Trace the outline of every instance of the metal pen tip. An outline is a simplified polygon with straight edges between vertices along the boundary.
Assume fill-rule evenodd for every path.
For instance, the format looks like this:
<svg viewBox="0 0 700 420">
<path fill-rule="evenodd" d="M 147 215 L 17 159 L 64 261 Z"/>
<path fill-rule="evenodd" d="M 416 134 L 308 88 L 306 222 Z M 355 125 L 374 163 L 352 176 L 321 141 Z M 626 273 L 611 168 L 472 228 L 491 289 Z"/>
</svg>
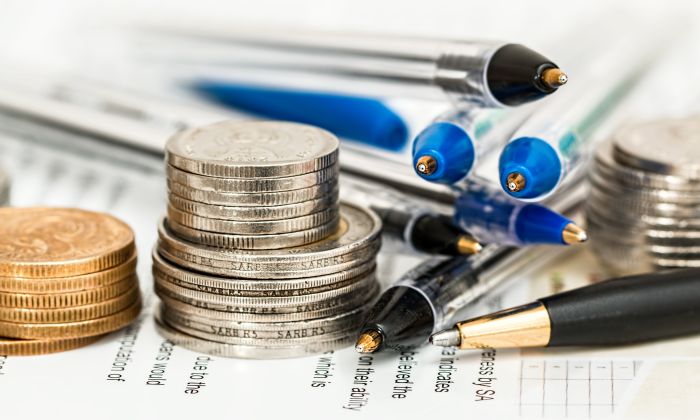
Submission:
<svg viewBox="0 0 700 420">
<path fill-rule="evenodd" d="M 506 186 L 508 190 L 512 192 L 516 192 L 520 191 L 524 188 L 526 184 L 526 180 L 524 176 L 517 172 L 513 172 L 508 175 L 506 181 Z"/>
<path fill-rule="evenodd" d="M 382 343 L 383 339 L 381 333 L 376 330 L 369 330 L 360 334 L 355 346 L 355 350 L 359 353 L 374 353 L 379 347 Z"/>
<path fill-rule="evenodd" d="M 437 167 L 437 161 L 431 156 L 426 155 L 421 157 L 417 160 L 416 167 L 416 171 L 424 175 L 431 175 L 436 171 Z"/>
<path fill-rule="evenodd" d="M 562 238 L 563 242 L 570 245 L 584 242 L 588 239 L 586 231 L 584 229 L 573 223 L 567 224 L 562 232 Z"/>
<path fill-rule="evenodd" d="M 550 88 L 555 89 L 567 83 L 568 81 L 568 76 L 564 72 L 557 68 L 549 68 L 542 73 L 541 78 L 542 82 Z"/>
<path fill-rule="evenodd" d="M 464 235 L 458 239 L 456 244 L 457 252 L 462 255 L 470 255 L 479 253 L 484 248 L 481 244 L 473 238 L 469 236 Z"/>
<path fill-rule="evenodd" d="M 433 334 L 429 337 L 429 343 L 436 346 L 446 347 L 455 346 L 459 346 L 461 341 L 460 333 L 457 328 L 452 328 L 440 331 Z"/>
</svg>

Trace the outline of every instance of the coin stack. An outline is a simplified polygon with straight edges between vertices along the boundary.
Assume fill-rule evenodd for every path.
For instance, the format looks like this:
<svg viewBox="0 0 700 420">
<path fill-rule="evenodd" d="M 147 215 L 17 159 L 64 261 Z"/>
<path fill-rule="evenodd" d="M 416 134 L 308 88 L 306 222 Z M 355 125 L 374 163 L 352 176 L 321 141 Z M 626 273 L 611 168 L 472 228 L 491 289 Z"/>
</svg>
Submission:
<svg viewBox="0 0 700 420">
<path fill-rule="evenodd" d="M 379 288 L 374 276 L 381 223 L 372 211 L 338 203 L 338 139 L 326 131 L 306 125 L 277 122 L 231 122 L 227 121 L 178 133 L 167 142 L 166 155 L 169 196 L 167 216 L 158 227 L 159 241 L 153 253 L 155 289 L 162 302 L 157 318 L 158 328 L 164 336 L 185 347 L 216 355 L 249 358 L 280 358 L 319 353 L 350 344 Z"/>
<path fill-rule="evenodd" d="M 136 254 L 133 231 L 126 224 L 109 215 L 76 209 L 44 208 L 2 208 L 0 212 L 0 324 L 0 354 L 24 355 L 48 353 L 76 348 L 97 340 L 104 334 L 117 330 L 133 321 L 141 310 L 141 300 L 136 273 Z"/>
<path fill-rule="evenodd" d="M 586 207 L 588 229 L 594 250 L 601 261 L 613 271 L 619 273 L 633 273 L 662 268 L 683 267 L 700 267 L 700 138 L 700 117 L 685 119 L 654 121 L 625 127 L 618 131 L 610 141 L 598 150 L 590 175 L 591 191 Z"/>
</svg>

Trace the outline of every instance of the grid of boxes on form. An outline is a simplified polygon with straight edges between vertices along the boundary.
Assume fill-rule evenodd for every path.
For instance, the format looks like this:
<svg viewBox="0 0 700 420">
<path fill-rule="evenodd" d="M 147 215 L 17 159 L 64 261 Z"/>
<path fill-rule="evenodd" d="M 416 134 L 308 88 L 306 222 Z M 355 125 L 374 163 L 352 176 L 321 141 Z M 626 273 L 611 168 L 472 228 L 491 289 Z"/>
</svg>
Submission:
<svg viewBox="0 0 700 420">
<path fill-rule="evenodd" d="M 616 406 L 621 402 L 625 392 L 641 366 L 641 361 L 610 360 L 575 361 L 561 360 L 550 361 L 525 359 L 521 363 L 519 413 L 521 417 L 572 418 L 598 418 L 612 415 Z"/>
</svg>

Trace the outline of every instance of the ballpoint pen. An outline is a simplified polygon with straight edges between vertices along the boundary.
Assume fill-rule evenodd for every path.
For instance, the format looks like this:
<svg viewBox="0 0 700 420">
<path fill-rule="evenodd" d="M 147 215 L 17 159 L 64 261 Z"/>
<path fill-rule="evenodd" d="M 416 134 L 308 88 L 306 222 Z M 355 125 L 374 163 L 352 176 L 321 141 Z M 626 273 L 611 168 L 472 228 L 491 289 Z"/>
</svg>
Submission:
<svg viewBox="0 0 700 420">
<path fill-rule="evenodd" d="M 505 144 L 509 137 L 534 109 L 531 104 L 514 110 L 506 109 L 489 109 L 472 106 L 463 106 L 450 110 L 439 116 L 416 136 L 412 145 L 412 156 L 414 169 L 419 176 L 427 181 L 448 184 L 453 184 L 467 177 L 478 160 L 491 151 Z"/>
<path fill-rule="evenodd" d="M 430 338 L 431 344 L 439 346 L 456 346 L 461 349 L 558 346 L 584 346 L 617 345 L 667 338 L 700 332 L 700 269 L 692 268 L 657 272 L 609 280 L 540 299 L 532 303 L 508 309 L 458 323 L 453 327 L 433 334 Z"/>
<path fill-rule="evenodd" d="M 332 93 L 264 86 L 253 84 L 241 84 L 211 79 L 202 79 L 189 84 L 192 89 L 217 103 L 269 119 L 290 121 L 314 125 L 330 131 L 339 136 L 384 149 L 394 151 L 402 149 L 407 141 L 408 129 L 404 120 L 381 101 L 373 98 Z"/>
<path fill-rule="evenodd" d="M 407 197 L 388 187 L 379 188 L 363 183 L 353 182 L 347 179 L 342 185 L 343 199 L 361 205 L 369 207 L 377 213 L 382 220 L 384 233 L 400 240 L 409 247 L 416 251 L 432 254 L 447 255 L 451 256 L 476 254 L 482 250 L 482 245 L 470 234 L 454 224 L 451 217 L 440 213 L 435 209 L 423 206 L 416 202 L 409 201 Z"/>
<path fill-rule="evenodd" d="M 572 69 L 573 79 L 565 91 L 543 104 L 513 135 L 502 151 L 499 160 L 499 179 L 504 190 L 511 196 L 526 200 L 541 200 L 557 188 L 571 172 L 579 168 L 586 159 L 596 130 L 602 125 L 631 90 L 647 69 L 649 64 L 659 51 L 660 42 L 640 42 L 637 38 L 632 46 L 627 38 L 621 39 L 610 45 L 605 45 L 605 53 Z"/>
<path fill-rule="evenodd" d="M 431 333 L 444 328 L 459 309 L 478 300 L 491 291 L 508 281 L 544 266 L 567 252 L 568 247 L 546 247 L 540 246 L 519 248 L 500 245 L 488 245 L 478 254 L 470 257 L 434 258 L 426 261 L 404 275 L 383 293 L 370 311 L 360 332 L 355 349 L 361 353 L 373 353 L 387 348 L 396 349 L 405 349 L 426 343 Z M 562 210 L 574 210 L 584 196 L 584 186 L 580 183 L 567 187 L 565 193 L 554 196 L 553 207 Z"/>
<path fill-rule="evenodd" d="M 585 242 L 587 238 L 586 231 L 564 216 L 544 206 L 538 204 L 521 202 L 507 196 L 497 189 L 482 185 L 470 183 L 458 198 L 455 204 L 454 223 L 461 228 L 471 233 L 480 240 L 486 243 L 520 246 L 535 244 L 550 244 L 569 245 Z"/>
<path fill-rule="evenodd" d="M 371 81 L 372 87 L 361 93 L 384 96 L 382 87 L 388 87 L 402 96 L 415 96 L 432 99 L 444 98 L 445 94 L 457 101 L 476 103 L 486 106 L 514 106 L 533 101 L 551 94 L 566 81 L 566 76 L 552 61 L 523 45 L 499 42 L 441 40 L 437 39 L 315 32 L 296 29 L 231 27 L 223 28 L 200 27 L 184 29 L 150 26 L 141 32 L 156 45 L 141 54 L 182 65 L 206 63 L 206 68 L 221 74 L 229 74 L 232 79 L 247 82 L 260 79 L 260 71 L 268 71 L 268 84 L 279 86 L 296 78 L 310 84 L 312 78 L 299 76 L 312 73 L 318 81 L 320 76 L 334 76 L 339 83 L 328 83 L 336 91 L 346 88 L 355 93 L 358 89 L 346 80 Z M 283 73 L 298 77 L 280 78 Z M 189 42 L 192 48 L 182 47 Z"/>
<path fill-rule="evenodd" d="M 501 247 L 487 247 L 480 254 L 471 257 L 433 258 L 419 265 L 404 275 L 393 285 L 383 293 L 370 311 L 362 328 L 355 347 L 359 353 L 372 353 L 389 348 L 397 350 L 407 349 L 425 343 L 432 332 L 444 327 L 459 308 L 476 301 L 488 292 L 512 277 L 525 274 L 545 265 L 564 253 L 565 248 L 547 249 L 536 247 L 525 248 Z"/>
</svg>

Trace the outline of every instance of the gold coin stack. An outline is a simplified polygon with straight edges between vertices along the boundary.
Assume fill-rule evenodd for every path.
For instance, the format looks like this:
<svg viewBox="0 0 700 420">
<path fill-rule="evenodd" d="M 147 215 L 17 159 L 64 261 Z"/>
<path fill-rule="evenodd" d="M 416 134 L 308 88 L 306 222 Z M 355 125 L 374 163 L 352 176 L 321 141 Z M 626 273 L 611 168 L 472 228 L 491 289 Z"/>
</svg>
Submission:
<svg viewBox="0 0 700 420">
<path fill-rule="evenodd" d="M 110 215 L 75 209 L 49 208 L 0 208 L 0 326 L 0 354 L 15 355 L 43 354 L 73 349 L 95 341 L 105 334 L 119 329 L 131 323 L 139 314 L 142 305 L 136 272 L 136 251 L 133 231 L 128 225 Z"/>
</svg>

